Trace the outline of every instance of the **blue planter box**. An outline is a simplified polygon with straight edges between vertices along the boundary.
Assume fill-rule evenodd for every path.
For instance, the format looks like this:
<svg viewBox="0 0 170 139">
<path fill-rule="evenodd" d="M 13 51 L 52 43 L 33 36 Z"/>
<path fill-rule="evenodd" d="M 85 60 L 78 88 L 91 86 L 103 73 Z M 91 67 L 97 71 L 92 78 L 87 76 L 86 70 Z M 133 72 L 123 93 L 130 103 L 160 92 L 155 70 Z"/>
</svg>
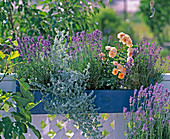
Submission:
<svg viewBox="0 0 170 139">
<path fill-rule="evenodd" d="M 134 97 L 134 90 L 94 90 L 94 94 L 96 97 L 94 101 L 94 105 L 95 104 L 97 108 L 101 108 L 97 111 L 100 113 L 123 113 L 123 107 L 126 107 L 129 112 L 130 108 L 129 101 L 130 96 Z M 89 93 L 92 91 L 90 90 L 85 90 L 85 92 Z"/>
<path fill-rule="evenodd" d="M 101 108 L 97 111 L 100 113 L 122 113 L 123 111 L 123 107 L 126 107 L 128 111 L 130 110 L 129 101 L 130 96 L 134 97 L 134 90 L 94 90 L 94 94 L 92 95 L 96 96 L 94 103 L 97 108 Z M 48 114 L 48 113 L 44 108 L 44 103 L 42 102 L 37 105 L 37 106 L 32 109 L 31 108 L 31 113 L 34 114 Z M 34 94 L 35 102 L 37 102 L 42 99 L 42 96 L 40 92 L 36 91 L 30 91 Z M 91 93 L 92 90 L 85 90 L 85 93 Z M 17 86 L 16 90 L 19 91 L 19 86 Z"/>
</svg>

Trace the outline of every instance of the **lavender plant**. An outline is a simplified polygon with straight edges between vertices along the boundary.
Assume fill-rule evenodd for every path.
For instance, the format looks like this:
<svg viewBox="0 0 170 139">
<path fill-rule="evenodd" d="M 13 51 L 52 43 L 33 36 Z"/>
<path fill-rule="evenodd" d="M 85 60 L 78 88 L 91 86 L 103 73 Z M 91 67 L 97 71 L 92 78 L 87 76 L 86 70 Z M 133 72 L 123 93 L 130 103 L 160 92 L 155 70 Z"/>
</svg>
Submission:
<svg viewBox="0 0 170 139">
<path fill-rule="evenodd" d="M 88 33 L 88 29 L 87 32 L 83 31 L 79 33 L 79 32 L 75 34 L 73 31 L 73 35 L 70 40 L 67 48 L 68 53 L 72 58 L 72 62 L 71 60 L 70 67 L 74 70 L 76 70 L 82 73 L 83 71 L 86 67 L 88 63 L 90 63 L 89 72 L 89 79 L 87 83 L 87 89 L 91 89 L 89 90 L 95 89 L 99 89 L 103 86 L 102 81 L 102 75 L 103 69 L 101 65 L 102 65 L 102 63 L 100 59 L 99 54 L 101 51 L 102 44 L 101 46 L 102 40 L 102 32 L 98 30 L 93 31 L 92 33 Z"/>
<path fill-rule="evenodd" d="M 30 80 L 34 81 L 37 80 L 43 84 L 47 84 L 49 81 L 50 72 L 49 59 L 46 57 L 50 57 L 50 47 L 52 44 L 52 37 L 51 39 L 49 35 L 46 40 L 43 35 L 42 37 L 40 33 L 39 36 L 37 39 L 32 37 L 23 37 L 22 39 L 18 38 L 17 37 L 17 42 L 15 45 L 9 38 L 9 41 L 13 47 L 15 49 L 19 52 L 20 56 L 20 58 L 16 61 L 12 61 L 15 63 L 14 72 L 18 74 L 16 75 L 20 78 L 24 78 L 27 79 L 27 83 L 29 79 Z"/>
<path fill-rule="evenodd" d="M 151 84 L 159 83 L 162 81 L 163 77 L 162 72 L 163 74 L 163 67 L 166 68 L 168 68 L 170 64 L 170 63 L 166 62 L 168 60 L 168 56 L 164 61 L 160 55 L 161 47 L 157 47 L 154 42 L 151 44 L 147 41 L 143 40 L 143 42 L 139 44 L 138 43 L 138 47 L 134 49 L 133 55 L 134 59 L 134 65 L 132 66 L 128 64 L 127 63 L 127 67 L 128 77 L 122 82 L 123 86 L 125 86 L 130 89 L 135 89 L 135 88 L 139 89 L 142 84 L 144 87 L 148 87 Z"/>
<path fill-rule="evenodd" d="M 143 86 L 142 85 L 140 89 L 137 94 L 137 90 L 134 91 L 134 97 L 130 97 L 130 108 L 131 108 L 130 112 L 127 112 L 127 108 L 123 108 L 124 115 L 126 126 L 126 134 L 128 138 L 139 139 L 139 138 L 144 139 L 142 138 L 155 139 L 168 139 L 170 134 L 170 129 L 169 131 L 170 125 L 170 115 L 169 111 L 170 93 L 167 89 L 163 90 L 163 85 L 160 85 L 156 84 L 155 86 L 151 85 L 143 90 Z"/>
</svg>

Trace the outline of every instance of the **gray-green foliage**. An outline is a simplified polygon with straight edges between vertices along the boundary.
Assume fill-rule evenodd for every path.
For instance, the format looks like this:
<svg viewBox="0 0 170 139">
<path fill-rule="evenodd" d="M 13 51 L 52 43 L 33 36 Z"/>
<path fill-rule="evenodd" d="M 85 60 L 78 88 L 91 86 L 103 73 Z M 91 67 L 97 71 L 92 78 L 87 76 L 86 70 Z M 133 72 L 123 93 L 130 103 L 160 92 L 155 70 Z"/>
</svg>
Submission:
<svg viewBox="0 0 170 139">
<path fill-rule="evenodd" d="M 58 32 L 58 33 L 55 39 L 54 45 L 51 50 L 51 54 L 50 67 L 51 70 L 50 75 L 50 82 L 47 86 L 40 84 L 37 82 L 35 83 L 31 83 L 35 86 L 39 86 L 37 87 L 42 89 L 41 90 L 43 97 L 43 101 L 45 105 L 45 109 L 51 114 L 59 114 L 61 115 L 68 114 L 70 119 L 73 119 L 75 124 L 83 131 L 83 135 L 95 137 L 93 138 L 102 138 L 102 135 L 97 126 L 101 123 L 97 121 L 98 115 L 93 103 L 94 99 L 94 97 L 92 97 L 93 93 L 87 94 L 83 91 L 87 89 L 86 88 L 87 82 L 89 78 L 89 72 L 88 74 L 89 65 L 87 65 L 87 69 L 85 69 L 83 73 L 81 73 L 77 71 L 73 71 L 73 70 L 69 68 L 70 63 L 72 59 L 67 53 L 65 49 L 66 39 L 64 33 L 65 32 Z"/>
</svg>

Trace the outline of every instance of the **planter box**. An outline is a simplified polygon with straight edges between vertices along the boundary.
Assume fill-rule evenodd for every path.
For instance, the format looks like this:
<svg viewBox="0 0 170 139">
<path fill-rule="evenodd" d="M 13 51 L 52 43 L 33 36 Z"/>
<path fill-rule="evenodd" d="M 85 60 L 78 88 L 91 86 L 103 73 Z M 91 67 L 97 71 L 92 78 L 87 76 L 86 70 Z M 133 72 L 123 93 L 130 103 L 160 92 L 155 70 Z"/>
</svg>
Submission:
<svg viewBox="0 0 170 139">
<path fill-rule="evenodd" d="M 96 97 L 94 101 L 94 105 L 95 104 L 97 108 L 101 108 L 98 111 L 98 113 L 122 113 L 123 111 L 123 107 L 129 108 L 128 109 L 128 110 L 130 109 L 129 104 L 129 100 L 130 96 L 133 96 L 134 92 L 134 90 L 94 90 L 94 94 Z M 44 110 L 44 105 L 42 101 L 41 103 L 37 105 L 37 106 L 32 109 L 31 108 L 31 113 L 34 114 L 48 114 L 47 111 Z M 34 93 L 35 98 L 35 102 L 38 102 L 42 97 L 41 93 L 37 91 L 32 92 Z M 85 93 L 89 93 L 93 90 L 85 90 Z"/>
<path fill-rule="evenodd" d="M 4 78 L 2 82 L 0 82 L 0 89 L 2 89 L 4 91 L 16 92 L 16 80 L 15 80 L 11 77 L 15 75 L 13 74 L 12 74 L 8 75 L 8 76 Z M 2 73 L 0 73 L 0 78 L 2 78 L 4 74 Z"/>
<path fill-rule="evenodd" d="M 122 113 L 123 109 L 123 107 L 127 107 L 129 111 L 129 100 L 130 96 L 133 96 L 133 90 L 95 90 L 93 94 L 97 96 L 96 97 L 94 101 L 94 105 L 95 103 L 96 107 L 100 107 L 99 111 L 97 112 L 102 113 Z M 0 89 L 2 89 L 5 91 L 19 91 L 19 87 L 16 87 L 16 83 L 12 78 L 8 77 L 6 77 L 0 84 Z M 44 105 L 42 102 L 39 104 L 34 108 L 31 111 L 32 114 L 47 114 L 47 113 L 44 109 Z M 170 73 L 166 74 L 165 73 L 164 81 L 160 84 L 164 84 L 164 87 L 170 90 Z M 35 91 L 37 92 L 33 92 L 35 96 L 35 102 L 39 101 L 42 97 L 40 93 L 40 92 Z M 84 92 L 90 93 L 91 91 L 92 90 L 87 90 Z M 3 75 L 1 74 L 0 74 L 1 76 Z M 12 76 L 14 75 L 9 75 Z"/>
<path fill-rule="evenodd" d="M 134 97 L 134 90 L 94 90 L 94 94 L 96 97 L 94 101 L 95 106 L 98 108 L 100 108 L 98 111 L 98 113 L 122 113 L 123 111 L 123 107 L 126 107 L 128 111 L 130 110 L 129 101 L 130 96 Z M 44 105 L 42 101 L 41 103 L 37 105 L 37 106 L 32 109 L 31 108 L 31 113 L 34 114 L 48 114 L 48 112 L 44 110 Z M 170 90 L 170 74 L 164 74 L 164 81 L 160 84 L 164 84 L 164 87 Z M 37 91 L 32 92 L 34 93 L 35 98 L 35 102 L 38 102 L 42 97 L 41 93 Z M 85 90 L 86 93 L 89 93 L 93 90 Z"/>
</svg>

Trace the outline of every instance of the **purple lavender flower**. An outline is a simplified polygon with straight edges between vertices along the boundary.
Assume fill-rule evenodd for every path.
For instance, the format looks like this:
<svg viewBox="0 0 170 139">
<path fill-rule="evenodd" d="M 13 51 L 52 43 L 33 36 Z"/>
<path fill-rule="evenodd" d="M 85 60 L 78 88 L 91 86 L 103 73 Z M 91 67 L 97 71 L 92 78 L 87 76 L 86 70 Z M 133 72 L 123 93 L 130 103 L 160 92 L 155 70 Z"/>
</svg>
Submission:
<svg viewBox="0 0 170 139">
<path fill-rule="evenodd" d="M 123 107 L 123 112 L 124 114 L 127 110 L 127 108 Z"/>
<path fill-rule="evenodd" d="M 125 118 L 126 122 L 130 122 L 135 123 L 135 129 L 137 131 L 134 131 L 134 129 L 129 128 L 125 129 L 129 131 L 128 135 L 134 134 L 133 135 L 135 136 L 134 132 L 143 130 L 142 131 L 148 133 L 145 135 L 150 134 L 154 134 L 158 132 L 162 132 L 163 134 L 167 134 L 168 126 L 167 127 L 164 125 L 168 124 L 168 121 L 170 117 L 170 115 L 165 106 L 169 106 L 167 105 L 170 101 L 169 95 L 169 91 L 167 89 L 163 90 L 163 86 L 161 85 L 156 84 L 155 86 L 150 85 L 148 88 L 143 89 L 143 87 L 142 86 L 138 93 L 138 97 L 133 97 L 135 98 L 130 97 L 131 102 L 134 98 L 137 102 L 138 106 L 137 111 L 134 111 L 136 110 L 135 106 L 133 106 L 131 112 L 125 112 Z M 154 133 L 152 132 L 149 131 L 154 131 Z M 145 97 L 140 97 L 143 96 Z M 163 129 L 166 128 L 167 128 L 167 129 Z"/>
</svg>

